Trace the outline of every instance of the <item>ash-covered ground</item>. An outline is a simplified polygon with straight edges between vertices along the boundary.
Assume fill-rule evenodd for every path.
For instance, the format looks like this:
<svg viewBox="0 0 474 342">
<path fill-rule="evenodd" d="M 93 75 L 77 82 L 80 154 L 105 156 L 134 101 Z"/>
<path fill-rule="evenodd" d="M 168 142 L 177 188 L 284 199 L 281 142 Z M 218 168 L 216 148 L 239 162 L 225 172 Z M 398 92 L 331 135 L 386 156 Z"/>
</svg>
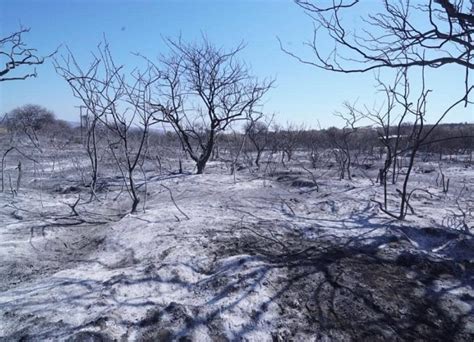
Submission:
<svg viewBox="0 0 474 342">
<path fill-rule="evenodd" d="M 411 205 L 414 210 L 405 221 L 398 221 L 384 214 L 373 200 L 381 200 L 382 188 L 375 183 L 377 166 L 367 170 L 355 168 L 353 180 L 338 180 L 336 170 L 302 168 L 297 160 L 261 171 L 243 168 L 230 176 L 226 162 L 210 161 L 204 175 L 178 174 L 171 169 L 159 172 L 152 162 L 145 168 L 140 187 L 140 211 L 127 215 L 131 200 L 122 188 L 120 177 L 103 169 L 97 198 L 89 202 L 89 189 L 82 184 L 77 164 L 71 162 L 71 154 L 64 150 L 64 155 L 34 171 L 25 160 L 22 187 L 15 197 L 7 188 L 0 196 L 0 341 L 64 340 L 69 341 L 386 341 L 474 341 L 474 242 L 462 223 L 472 228 L 473 222 L 462 214 L 473 210 L 474 166 L 462 162 L 444 161 L 443 168 L 452 185 L 446 194 L 436 183 L 437 171 L 431 172 L 430 163 L 419 162 L 409 187 L 424 189 L 413 194 Z M 393 188 L 388 203 L 394 208 L 399 198 Z M 72 206 L 80 197 L 79 204 L 72 211 Z M 192 170 L 190 162 L 184 169 Z"/>
</svg>

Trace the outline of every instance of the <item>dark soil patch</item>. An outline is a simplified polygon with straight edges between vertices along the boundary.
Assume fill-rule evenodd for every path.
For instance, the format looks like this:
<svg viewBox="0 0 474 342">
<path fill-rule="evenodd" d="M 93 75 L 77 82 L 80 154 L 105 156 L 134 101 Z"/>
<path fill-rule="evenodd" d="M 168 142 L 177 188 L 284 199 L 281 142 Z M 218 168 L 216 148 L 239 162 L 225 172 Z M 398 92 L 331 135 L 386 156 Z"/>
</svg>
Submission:
<svg viewBox="0 0 474 342">
<path fill-rule="evenodd" d="M 216 252 L 221 257 L 244 254 L 258 255 L 269 268 L 277 269 L 282 275 L 270 283 L 275 294 L 271 301 L 279 306 L 278 330 L 274 336 L 275 340 L 298 340 L 310 336 L 320 340 L 369 341 L 411 341 L 418 340 L 441 341 L 463 341 L 474 340 L 474 334 L 468 328 L 469 313 L 459 311 L 454 303 L 458 300 L 468 303 L 473 302 L 464 295 L 457 298 L 445 291 L 435 289 L 434 282 L 440 279 L 450 279 L 466 285 L 472 277 L 473 269 L 460 266 L 448 260 L 440 260 L 406 250 L 406 245 L 390 236 L 372 239 L 367 243 L 354 244 L 347 241 L 305 241 L 296 236 L 288 236 L 278 239 L 284 246 L 280 245 L 270 234 L 266 239 L 264 231 L 260 236 L 250 233 L 237 240 L 222 241 Z M 378 248 L 389 241 L 393 250 L 400 244 L 397 258 L 385 258 Z M 258 325 L 260 316 L 256 315 L 253 324 Z"/>
</svg>

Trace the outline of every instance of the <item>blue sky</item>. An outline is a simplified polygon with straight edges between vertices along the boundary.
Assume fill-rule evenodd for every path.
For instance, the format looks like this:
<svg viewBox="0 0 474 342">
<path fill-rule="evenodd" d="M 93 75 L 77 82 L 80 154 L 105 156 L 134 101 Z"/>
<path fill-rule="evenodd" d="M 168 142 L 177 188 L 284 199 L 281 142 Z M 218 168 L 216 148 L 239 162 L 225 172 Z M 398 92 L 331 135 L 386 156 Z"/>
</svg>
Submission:
<svg viewBox="0 0 474 342">
<path fill-rule="evenodd" d="M 342 108 L 341 103 L 347 100 L 370 105 L 375 101 L 382 102 L 375 91 L 372 73 L 348 75 L 331 73 L 300 64 L 280 50 L 277 37 L 290 49 L 298 53 L 307 54 L 301 44 L 312 36 L 312 21 L 290 0 L 186 0 L 127 1 L 119 0 L 0 0 L 0 31 L 2 36 L 18 29 L 20 24 L 31 28 L 31 32 L 24 36 L 24 41 L 44 54 L 54 51 L 59 44 L 67 44 L 81 62 L 86 63 L 90 60 L 90 53 L 106 34 L 117 63 L 133 66 L 140 62 L 131 52 L 139 52 L 152 58 L 167 50 L 162 37 L 175 37 L 181 34 L 184 40 L 196 40 L 204 33 L 215 45 L 232 47 L 244 40 L 248 47 L 239 56 L 250 64 L 255 76 L 276 78 L 276 87 L 266 96 L 265 112 L 276 113 L 276 120 L 283 124 L 287 122 L 304 123 L 308 126 L 317 127 L 319 122 L 322 127 L 341 124 L 340 120 L 332 116 L 333 112 Z M 81 104 L 73 96 L 66 82 L 58 76 L 49 62 L 37 68 L 39 77 L 25 81 L 5 82 L 0 83 L 0 111 L 4 113 L 22 104 L 31 103 L 39 104 L 51 109 L 62 119 L 77 121 L 78 113 L 74 106 Z M 429 118 L 433 120 L 438 112 L 463 92 L 463 70 L 455 67 L 447 67 L 429 73 L 429 86 L 435 91 L 431 97 Z M 453 122 L 474 121 L 472 107 L 467 109 L 460 107 L 446 121 Z M 322 47 L 332 47 L 330 40 L 321 42 Z M 363 6 L 371 6 L 374 0 L 366 0 Z"/>
</svg>

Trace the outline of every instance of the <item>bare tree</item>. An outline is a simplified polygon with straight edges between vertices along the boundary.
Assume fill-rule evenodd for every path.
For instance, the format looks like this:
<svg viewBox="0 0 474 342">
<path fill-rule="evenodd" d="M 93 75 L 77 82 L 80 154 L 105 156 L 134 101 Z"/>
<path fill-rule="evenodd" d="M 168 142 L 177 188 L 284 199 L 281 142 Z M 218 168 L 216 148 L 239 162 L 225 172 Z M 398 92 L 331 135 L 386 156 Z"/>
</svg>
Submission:
<svg viewBox="0 0 474 342">
<path fill-rule="evenodd" d="M 105 122 L 106 125 L 112 133 L 109 142 L 110 150 L 122 175 L 129 194 L 132 200 L 132 204 L 131 213 L 136 212 L 140 199 L 134 173 L 137 168 L 141 169 L 145 160 L 148 149 L 148 137 L 150 128 L 155 122 L 152 115 L 156 114 L 157 110 L 150 107 L 151 86 L 156 78 L 148 78 L 146 73 L 141 73 L 137 72 L 134 76 L 135 80 L 132 84 L 126 84 L 124 76 L 118 76 L 118 72 L 114 82 L 113 89 L 118 92 L 123 92 L 118 96 L 123 97 L 124 103 L 120 103 L 121 107 L 113 105 L 110 111 L 106 113 Z M 110 66 L 117 70 L 112 61 L 111 59 Z M 144 177 L 146 183 L 146 176 L 143 171 Z"/>
<path fill-rule="evenodd" d="M 305 130 L 304 125 L 299 126 L 289 123 L 288 122 L 284 129 L 279 129 L 278 131 L 280 139 L 280 146 L 282 154 L 281 159 L 282 164 L 284 164 L 284 157 L 286 156 L 288 162 L 291 161 L 297 148 L 301 141 L 302 134 Z"/>
<path fill-rule="evenodd" d="M 396 184 L 397 174 L 397 162 L 398 152 L 401 147 L 402 137 L 402 126 L 406 121 L 407 116 L 409 113 L 408 107 L 404 106 L 400 112 L 395 112 L 397 108 L 397 103 L 394 90 L 399 88 L 403 82 L 403 94 L 400 95 L 404 98 L 408 98 L 409 94 L 409 88 L 407 72 L 407 68 L 399 70 L 395 77 L 394 85 L 388 85 L 382 81 L 377 74 L 376 79 L 379 89 L 385 96 L 385 101 L 381 107 L 370 109 L 366 106 L 363 111 L 354 110 L 359 112 L 361 116 L 366 117 L 381 128 L 377 130 L 379 141 L 384 146 L 385 158 L 384 163 L 381 169 L 379 169 L 378 179 L 380 184 L 384 189 L 384 208 L 387 210 L 388 191 L 387 186 L 387 182 L 390 170 L 392 169 L 392 184 Z"/>
<path fill-rule="evenodd" d="M 86 144 L 86 151 L 90 162 L 91 178 L 89 186 L 90 187 L 91 195 L 96 197 L 96 189 L 99 171 L 99 165 L 98 136 L 97 132 L 100 120 L 104 118 L 107 112 L 114 102 L 119 100 L 111 98 L 107 92 L 114 76 L 107 70 L 102 70 L 104 67 L 101 62 L 100 56 L 94 56 L 93 61 L 85 68 L 80 66 L 72 52 L 69 49 L 67 56 L 62 56 L 54 60 L 55 69 L 60 76 L 67 81 L 73 91 L 73 95 L 79 99 L 84 104 L 87 111 Z M 102 48 L 100 44 L 97 49 L 101 52 Z"/>
<path fill-rule="evenodd" d="M 25 71 L 30 67 L 42 64 L 44 63 L 45 58 L 52 56 L 41 57 L 37 55 L 37 50 L 33 48 L 28 48 L 23 39 L 23 35 L 31 30 L 27 28 L 20 28 L 20 30 L 0 39 L 0 82 L 4 81 L 23 80 L 28 78 L 37 76 L 36 69 Z M 18 70 L 17 74 L 14 73 Z"/>
<path fill-rule="evenodd" d="M 427 87 L 425 83 L 425 69 L 423 66 L 421 78 L 422 78 L 421 88 L 418 95 L 414 100 L 412 94 L 406 68 L 398 75 L 393 87 L 387 87 L 388 106 L 385 114 L 376 113 L 367 115 L 378 120 L 384 131 L 381 135 L 381 139 L 383 143 L 387 148 L 387 155 L 384 167 L 381 173 L 384 189 L 384 207 L 379 203 L 382 210 L 387 214 L 400 220 L 405 218 L 409 209 L 414 213 L 414 209 L 410 204 L 411 196 L 417 191 L 426 191 L 418 188 L 410 189 L 408 187 L 410 178 L 415 162 L 417 154 L 421 147 L 426 144 L 430 144 L 429 137 L 451 110 L 461 103 L 465 102 L 474 86 L 470 86 L 467 93 L 439 114 L 438 118 L 434 124 L 426 126 L 426 109 L 428 97 L 431 92 Z M 398 212 L 395 213 L 387 209 L 387 194 L 386 175 L 390 165 L 396 161 L 397 157 L 403 155 L 408 155 L 408 162 L 404 176 L 402 188 L 396 190 L 400 197 Z M 395 144 L 393 147 L 390 137 L 390 118 L 397 107 L 400 108 L 397 117 L 398 122 L 395 128 Z M 409 131 L 406 137 L 407 147 L 398 149 L 402 133 L 400 128 L 404 126 L 408 127 Z M 413 120 L 411 123 L 406 122 Z"/>
<path fill-rule="evenodd" d="M 70 51 L 67 57 L 55 61 L 56 70 L 70 84 L 75 96 L 80 99 L 93 116 L 92 125 L 88 134 L 87 149 L 91 164 L 92 170 L 91 191 L 94 191 L 97 180 L 98 165 L 97 140 L 95 129 L 99 123 L 107 128 L 106 137 L 110 151 L 122 176 L 123 181 L 128 193 L 132 200 L 131 212 L 135 212 L 140 201 L 134 174 L 136 169 L 142 165 L 148 146 L 148 137 L 150 126 L 154 123 L 153 116 L 159 109 L 154 109 L 150 106 L 153 83 L 159 79 L 151 74 L 148 69 L 144 72 L 136 71 L 132 73 L 132 82 L 128 83 L 122 66 L 116 65 L 113 59 L 107 41 L 103 44 L 99 44 L 97 55 L 93 55 L 93 60 L 87 69 L 81 68 Z"/>
<path fill-rule="evenodd" d="M 353 137 L 357 130 L 356 124 L 360 119 L 360 117 L 352 104 L 345 102 L 344 106 L 347 112 L 336 112 L 335 116 L 342 118 L 345 123 L 344 127 L 340 130 L 335 128 L 327 130 L 327 134 L 329 142 L 332 146 L 332 150 L 339 168 L 340 174 L 340 179 L 344 179 L 346 174 L 350 181 L 352 178 L 351 166 L 352 164 L 352 151 L 354 148 L 353 144 L 354 142 Z"/>
<path fill-rule="evenodd" d="M 305 148 L 309 151 L 308 155 L 311 166 L 314 169 L 316 169 L 321 157 L 319 150 L 323 147 L 320 140 L 321 136 L 320 131 L 309 130 L 305 132 L 303 139 Z"/>
<path fill-rule="evenodd" d="M 248 138 L 248 134 L 246 130 L 244 130 L 243 134 L 239 132 L 232 128 L 231 127 L 232 134 L 227 134 L 228 137 L 232 144 L 229 148 L 230 156 L 231 160 L 230 161 L 230 174 L 234 176 L 234 183 L 236 179 L 236 172 L 242 168 L 242 165 L 239 165 L 239 159 L 246 144 Z"/>
<path fill-rule="evenodd" d="M 265 81 L 261 82 L 251 75 L 249 69 L 241 62 L 236 59 L 238 54 L 243 48 L 243 44 L 227 51 L 217 48 L 205 39 L 199 44 L 188 44 L 179 39 L 175 41 L 167 40 L 171 50 L 171 55 L 162 57 L 160 65 L 152 64 L 157 74 L 161 76 L 162 82 L 158 90 L 164 105 L 159 105 L 162 115 L 161 119 L 171 124 L 180 138 L 182 147 L 196 164 L 198 174 L 203 173 L 205 166 L 211 155 L 218 135 L 233 123 L 240 120 L 244 120 L 260 103 L 262 98 L 272 85 L 271 81 Z"/>
<path fill-rule="evenodd" d="M 251 115 L 245 128 L 246 134 L 253 148 L 255 148 L 256 154 L 254 161 L 255 165 L 260 169 L 260 160 L 263 153 L 268 146 L 270 140 L 269 133 L 269 128 L 273 120 L 273 116 L 266 119 L 264 115 L 259 115 L 255 117 Z"/>
<path fill-rule="evenodd" d="M 381 207 L 389 215 L 399 219 L 404 219 L 410 206 L 409 201 L 412 194 L 419 189 L 408 190 L 408 183 L 417 152 L 425 144 L 429 143 L 428 137 L 449 112 L 462 101 L 466 107 L 471 104 L 469 95 L 473 87 L 470 83 L 469 72 L 474 68 L 473 51 L 474 25 L 474 3 L 460 0 L 428 0 L 425 4 L 415 3 L 409 0 L 382 1 L 372 6 L 366 16 L 349 21 L 345 13 L 353 10 L 360 4 L 359 0 L 339 0 L 322 7 L 317 1 L 307 0 L 294 0 L 316 22 L 312 40 L 306 43 L 313 55 L 313 59 L 307 59 L 288 50 L 280 43 L 281 49 L 303 63 L 334 72 L 347 73 L 360 73 L 383 68 L 403 70 L 404 78 L 401 90 L 389 89 L 394 103 L 402 107 L 402 113 L 415 119 L 407 136 L 409 144 L 406 150 L 397 151 L 398 146 L 393 146 L 381 174 L 385 183 L 388 169 L 395 166 L 396 157 L 409 150 L 408 167 L 400 194 L 401 200 L 398 214 L 394 214 Z M 430 92 L 425 85 L 425 68 L 438 68 L 448 64 L 460 66 L 464 69 L 464 95 L 438 116 L 438 120 L 428 128 L 425 121 L 427 96 Z M 409 84 L 406 75 L 410 67 L 422 67 L 422 89 L 416 102 L 410 102 Z M 323 44 L 319 44 L 320 33 L 327 35 L 334 43 L 334 50 L 322 51 Z M 390 143 L 389 124 L 385 126 L 382 142 L 388 147 Z M 355 27 L 351 27 L 351 23 L 357 23 Z M 400 130 L 396 134 L 400 138 Z M 398 137 L 394 143 L 400 142 Z"/>
</svg>

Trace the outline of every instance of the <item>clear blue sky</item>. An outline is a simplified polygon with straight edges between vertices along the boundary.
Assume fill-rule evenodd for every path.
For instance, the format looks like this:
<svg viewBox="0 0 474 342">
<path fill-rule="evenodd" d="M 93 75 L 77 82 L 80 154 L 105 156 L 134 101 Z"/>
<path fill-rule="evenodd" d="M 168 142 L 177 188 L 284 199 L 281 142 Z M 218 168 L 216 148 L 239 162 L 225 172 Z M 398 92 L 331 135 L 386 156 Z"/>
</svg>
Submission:
<svg viewBox="0 0 474 342">
<path fill-rule="evenodd" d="M 139 61 L 130 52 L 138 52 L 153 57 L 166 50 L 162 37 L 175 37 L 180 34 L 186 40 L 197 40 L 204 32 L 214 44 L 221 46 L 233 46 L 243 40 L 248 45 L 240 57 L 252 66 L 253 73 L 260 77 L 276 77 L 276 86 L 266 98 L 265 110 L 269 113 L 276 113 L 278 122 L 304 123 L 309 126 L 317 127 L 319 121 L 323 127 L 340 125 L 340 121 L 332 116 L 333 111 L 341 109 L 341 103 L 345 100 L 353 101 L 357 99 L 359 104 L 371 104 L 377 100 L 372 74 L 358 74 L 350 75 L 330 73 L 299 63 L 281 51 L 276 36 L 280 37 L 284 44 L 295 52 L 305 54 L 302 42 L 311 38 L 313 26 L 311 20 L 290 0 L 176 0 L 137 1 L 127 0 L 0 0 L 0 31 L 3 36 L 18 29 L 20 24 L 32 29 L 24 38 L 26 43 L 45 54 L 52 52 L 60 43 L 68 45 L 81 62 L 88 63 L 91 53 L 105 32 L 117 63 L 134 66 Z M 74 106 L 79 104 L 66 82 L 58 76 L 49 62 L 37 68 L 39 77 L 24 81 L 4 82 L 0 83 L 0 112 L 4 113 L 22 104 L 31 103 L 39 104 L 51 109 L 62 119 L 77 121 L 78 113 Z M 431 98 L 430 119 L 435 118 L 435 113 L 463 92 L 463 69 L 448 67 L 430 73 L 430 87 L 435 91 Z M 445 121 L 453 122 L 474 121 L 473 108 L 464 109 L 460 108 Z M 364 0 L 364 6 L 371 6 L 375 0 Z M 332 46 L 330 41 L 323 41 L 322 45 Z"/>
</svg>

